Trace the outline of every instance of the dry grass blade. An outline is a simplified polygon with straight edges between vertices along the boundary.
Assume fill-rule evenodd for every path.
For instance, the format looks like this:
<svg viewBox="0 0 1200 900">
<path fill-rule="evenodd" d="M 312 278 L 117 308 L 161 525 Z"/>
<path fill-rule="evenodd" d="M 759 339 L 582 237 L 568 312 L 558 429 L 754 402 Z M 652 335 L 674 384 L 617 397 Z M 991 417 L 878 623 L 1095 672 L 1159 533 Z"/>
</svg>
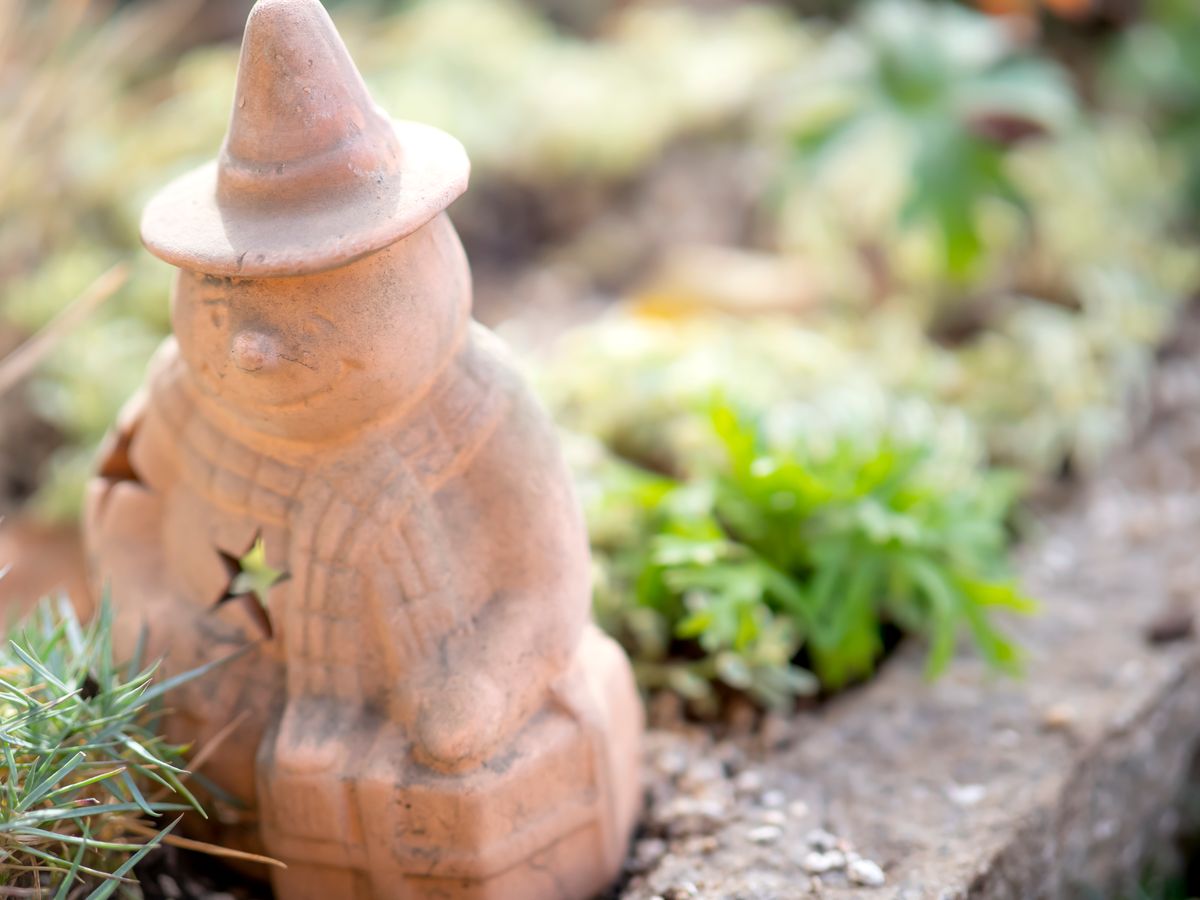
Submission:
<svg viewBox="0 0 1200 900">
<path fill-rule="evenodd" d="M 194 771 L 202 768 L 205 763 L 243 721 L 249 717 L 249 710 L 243 710 L 221 729 L 196 753 L 192 757 L 190 761 L 190 769 Z M 186 780 L 188 775 L 184 775 L 182 780 Z"/>
<path fill-rule="evenodd" d="M 271 857 L 232 849 L 209 843 L 172 835 L 168 835 L 163 839 L 163 843 L 183 849 L 195 851 L 217 857 L 261 864 L 281 868 L 287 868 L 286 864 Z M 158 829 L 150 827 L 138 820 L 120 819 L 120 824 L 131 833 L 150 837 L 158 834 Z"/>
<path fill-rule="evenodd" d="M 4 394 L 32 372 L 58 344 L 62 339 L 81 324 L 120 289 L 128 277 L 128 266 L 124 263 L 118 263 L 99 276 L 80 296 L 73 301 L 43 328 L 0 361 L 0 395 Z"/>
</svg>

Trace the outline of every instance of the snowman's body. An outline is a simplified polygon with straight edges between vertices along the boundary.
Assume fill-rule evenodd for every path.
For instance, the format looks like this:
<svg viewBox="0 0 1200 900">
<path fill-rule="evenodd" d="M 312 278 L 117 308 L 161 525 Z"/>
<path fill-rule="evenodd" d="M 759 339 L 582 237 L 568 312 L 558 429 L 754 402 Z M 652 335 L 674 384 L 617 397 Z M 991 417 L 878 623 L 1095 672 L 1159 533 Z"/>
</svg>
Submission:
<svg viewBox="0 0 1200 900">
<path fill-rule="evenodd" d="M 637 809 L 638 702 L 625 657 L 590 624 L 586 536 L 551 426 L 482 328 L 468 324 L 470 293 L 464 258 L 447 220 L 440 216 L 408 238 L 335 273 L 255 281 L 182 274 L 172 303 L 176 336 L 161 349 L 143 393 L 130 404 L 90 492 L 86 531 L 96 582 L 112 588 L 122 648 L 130 652 L 142 627 L 172 675 L 257 643 L 254 649 L 180 690 L 171 701 L 170 737 L 199 745 L 222 740 L 204 772 L 245 807 L 237 812 L 220 803 L 216 838 L 251 848 L 260 832 L 265 850 L 289 863 L 274 882 L 285 898 L 584 897 L 615 873 Z M 264 615 L 253 596 L 228 598 L 231 559 L 259 538 L 286 579 L 270 590 Z"/>
</svg>

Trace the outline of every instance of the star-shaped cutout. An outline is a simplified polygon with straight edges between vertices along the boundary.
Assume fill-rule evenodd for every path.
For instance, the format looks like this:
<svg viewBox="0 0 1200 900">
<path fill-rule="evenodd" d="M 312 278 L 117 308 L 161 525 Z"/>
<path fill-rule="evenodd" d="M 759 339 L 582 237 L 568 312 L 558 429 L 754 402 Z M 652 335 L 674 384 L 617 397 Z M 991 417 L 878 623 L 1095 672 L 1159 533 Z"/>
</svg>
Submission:
<svg viewBox="0 0 1200 900">
<path fill-rule="evenodd" d="M 273 637 L 273 628 L 269 612 L 268 597 L 271 588 L 289 578 L 290 574 L 270 566 L 266 558 L 265 542 L 258 532 L 247 550 L 239 557 L 218 549 L 218 555 L 226 570 L 229 584 L 214 606 L 219 607 L 231 601 L 240 602 L 266 638 Z"/>
</svg>

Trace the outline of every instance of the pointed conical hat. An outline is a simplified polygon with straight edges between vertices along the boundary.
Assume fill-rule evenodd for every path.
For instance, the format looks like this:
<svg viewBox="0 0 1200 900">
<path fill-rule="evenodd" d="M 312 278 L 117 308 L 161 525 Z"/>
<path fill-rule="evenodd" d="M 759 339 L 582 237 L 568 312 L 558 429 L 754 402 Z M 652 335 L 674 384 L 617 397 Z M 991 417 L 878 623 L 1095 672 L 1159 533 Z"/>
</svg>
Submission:
<svg viewBox="0 0 1200 900">
<path fill-rule="evenodd" d="M 249 16 L 241 52 L 234 106 L 227 135 L 218 159 L 173 181 L 150 201 L 141 220 L 142 239 L 150 252 L 175 265 L 202 273 L 256 277 L 306 274 L 339 266 L 401 239 L 434 217 L 465 190 L 470 166 L 462 146 L 451 135 L 422 124 L 392 120 L 375 105 L 330 18 L 318 0 L 259 0 Z"/>
</svg>

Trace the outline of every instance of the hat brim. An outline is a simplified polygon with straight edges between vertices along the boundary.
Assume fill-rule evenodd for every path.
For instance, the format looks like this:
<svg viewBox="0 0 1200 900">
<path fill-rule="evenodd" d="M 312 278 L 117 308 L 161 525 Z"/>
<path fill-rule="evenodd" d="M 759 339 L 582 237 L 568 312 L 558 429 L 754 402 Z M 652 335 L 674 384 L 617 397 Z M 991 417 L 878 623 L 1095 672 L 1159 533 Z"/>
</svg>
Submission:
<svg viewBox="0 0 1200 900">
<path fill-rule="evenodd" d="M 436 216 L 466 189 L 470 166 L 462 145 L 446 132 L 420 123 L 396 121 L 394 125 L 404 156 L 400 174 L 365 191 L 334 193 L 300 205 L 223 205 L 218 202 L 216 161 L 176 178 L 149 201 L 141 220 L 141 237 L 146 247 L 155 255 L 178 267 L 217 276 L 272 277 L 309 274 L 343 265 L 404 238 Z"/>
</svg>

